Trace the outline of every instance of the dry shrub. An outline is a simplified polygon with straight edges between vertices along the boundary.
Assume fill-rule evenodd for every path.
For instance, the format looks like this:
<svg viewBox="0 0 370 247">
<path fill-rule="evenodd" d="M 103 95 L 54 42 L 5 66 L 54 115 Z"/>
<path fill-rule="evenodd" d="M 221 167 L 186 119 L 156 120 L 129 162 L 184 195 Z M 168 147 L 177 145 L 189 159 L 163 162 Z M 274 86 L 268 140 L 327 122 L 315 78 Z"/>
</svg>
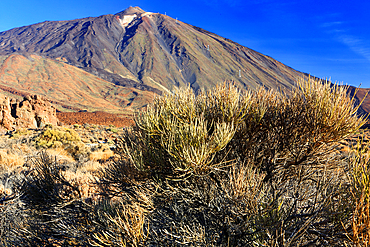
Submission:
<svg viewBox="0 0 370 247">
<path fill-rule="evenodd" d="M 75 142 L 79 142 L 80 138 L 77 133 L 73 130 L 62 128 L 64 129 L 59 129 L 45 128 L 41 135 L 36 139 L 36 145 L 41 147 L 48 148 L 56 147 L 60 147 L 65 144 L 69 144 Z"/>
<path fill-rule="evenodd" d="M 351 152 L 351 148 L 348 146 L 343 146 L 340 151 L 342 152 L 349 153 Z"/>
<path fill-rule="evenodd" d="M 361 198 L 356 198 L 354 209 L 352 217 L 351 231 L 348 235 L 351 241 L 358 246 L 370 246 L 370 203 L 368 199 L 366 199 L 365 192 L 363 192 L 360 197 Z"/>
<path fill-rule="evenodd" d="M 32 170 L 28 173 L 23 182 L 19 183 L 18 189 L 21 196 L 22 200 L 26 205 L 35 209 L 43 208 L 43 209 L 58 203 L 67 201 L 79 196 L 78 188 L 76 187 L 67 180 L 62 172 L 66 167 L 60 164 L 56 157 L 50 156 L 45 152 L 43 152 L 36 158 L 31 160 L 32 164 Z"/>
<path fill-rule="evenodd" d="M 21 201 L 24 206 L 21 212 L 26 217 L 21 228 L 13 228 L 15 236 L 11 243 L 16 246 L 90 246 L 94 244 L 102 246 L 121 246 L 125 244 L 131 246 L 137 244 L 143 240 L 147 234 L 147 220 L 146 216 L 152 207 L 149 191 L 136 187 L 131 189 L 132 195 L 123 195 L 119 198 L 107 199 L 97 196 L 97 187 L 93 184 L 98 178 L 89 172 L 83 172 L 84 166 L 71 166 L 43 152 L 37 157 L 31 160 L 31 170 L 16 186 Z"/>
<path fill-rule="evenodd" d="M 144 241 L 148 234 L 148 230 L 146 214 L 148 213 L 144 208 L 138 205 L 128 205 L 122 204 L 115 205 L 111 203 L 110 206 L 115 209 L 109 213 L 105 212 L 104 217 L 106 218 L 106 222 L 107 226 L 105 231 L 98 233 L 93 234 L 94 238 L 91 242 L 93 246 L 137 246 Z"/>
<path fill-rule="evenodd" d="M 4 188 L 0 184 L 0 246 L 22 246 L 23 244 L 17 241 L 19 234 L 17 233 L 19 229 L 23 229 L 27 226 L 23 223 L 26 221 L 24 212 L 22 208 L 22 204 L 19 199 L 7 189 L 5 189 L 5 194 L 2 194 L 1 190 Z"/>
<path fill-rule="evenodd" d="M 214 92 L 208 92 L 196 97 L 190 88 L 172 95 L 170 94 L 154 100 L 153 104 L 149 105 L 146 110 L 136 115 L 135 120 L 136 124 L 131 132 L 127 131 L 123 137 L 127 156 L 138 170 L 149 173 L 154 177 L 176 179 L 185 177 L 195 174 L 203 174 L 209 172 L 210 168 L 223 165 L 213 162 L 217 152 L 225 148 L 233 137 L 238 125 L 249 109 L 251 102 L 251 93 L 243 95 L 234 87 L 230 83 L 219 86 Z"/>
<path fill-rule="evenodd" d="M 370 160 L 370 152 L 367 147 L 362 145 L 363 139 L 358 142 L 357 148 L 353 149 L 350 161 L 351 169 L 349 177 L 350 182 L 349 191 L 349 197 L 348 204 L 352 206 L 351 209 L 350 220 L 345 221 L 342 223 L 347 233 L 348 238 L 357 246 L 370 246 L 370 166 L 369 168 Z"/>
<path fill-rule="evenodd" d="M 237 245 L 252 246 L 257 245 L 286 246 L 335 244 L 346 240 L 340 219 L 348 216 L 348 207 L 343 206 L 347 193 L 337 188 L 346 187 L 341 181 L 348 166 L 347 159 L 336 151 L 337 143 L 357 131 L 365 122 L 365 118 L 357 116 L 353 98 L 347 97 L 346 88 L 326 82 L 309 80 L 298 82 L 299 87 L 288 96 L 266 89 L 242 94 L 230 84 L 225 84 L 212 91 L 195 96 L 190 89 L 156 99 L 147 109 L 135 116 L 135 126 L 126 132 L 118 149 L 123 158 L 107 170 L 104 182 L 113 188 L 110 193 L 117 195 L 129 193 L 133 185 L 128 176 L 121 174 L 130 166 L 138 170 L 139 178 L 150 178 L 157 188 L 153 196 L 155 210 L 149 216 L 151 229 L 147 241 L 148 245 L 191 245 L 232 246 Z"/>
<path fill-rule="evenodd" d="M 243 161 L 251 159 L 266 175 L 265 180 L 271 180 L 275 176 L 288 178 L 293 176 L 304 177 L 308 167 L 314 166 L 318 169 L 325 169 L 336 166 L 335 162 L 327 162 L 327 158 L 332 155 L 337 142 L 356 132 L 365 122 L 364 117 L 359 117 L 355 114 L 358 108 L 353 106 L 353 100 L 346 95 L 346 88 L 326 82 L 309 80 L 298 82 L 299 87 L 288 97 L 284 95 L 262 89 L 255 94 L 252 111 L 262 111 L 263 115 L 259 120 L 252 115 L 246 116 L 230 144 L 231 148 L 231 158 L 237 158 Z"/>
<path fill-rule="evenodd" d="M 24 158 L 18 155 L 19 154 L 14 154 L 9 150 L 0 150 L 0 167 L 2 168 L 2 172 L 6 171 L 5 170 L 9 171 L 14 169 L 17 167 L 23 166 L 24 162 Z"/>
<path fill-rule="evenodd" d="M 16 130 L 11 134 L 12 139 L 13 138 L 18 138 L 23 136 L 27 136 L 27 135 L 31 134 L 31 130 L 30 132 L 29 130 L 24 128 L 21 128 Z"/>
<path fill-rule="evenodd" d="M 88 181 L 81 181 L 86 178 L 76 177 L 75 172 L 72 176 L 67 169 L 65 162 L 60 163 L 55 157 L 49 156 L 46 152 L 42 152 L 39 156 L 31 160 L 32 168 L 16 186 L 18 197 L 22 203 L 23 207 L 21 214 L 25 216 L 22 228 L 14 228 L 13 230 L 16 236 L 12 241 L 12 246 L 81 246 L 81 242 L 85 247 L 88 242 L 88 236 L 99 230 L 99 225 L 90 223 L 98 216 L 92 212 L 93 206 L 84 202 L 84 190 L 83 185 Z M 88 196 L 89 192 L 85 191 Z"/>
<path fill-rule="evenodd" d="M 101 195 L 108 200 L 101 202 L 96 208 L 103 219 L 104 230 L 94 234 L 94 239 L 91 243 L 95 246 L 146 246 L 145 241 L 149 233 L 149 222 L 148 215 L 153 211 L 154 207 L 152 198 L 156 187 L 151 181 L 147 179 L 146 174 L 136 169 L 131 163 L 127 161 L 122 152 L 122 146 L 117 150 L 118 159 L 112 160 L 108 166 L 104 167 L 96 178 L 96 183 L 99 187 Z"/>
<path fill-rule="evenodd" d="M 249 165 L 242 165 L 232 164 L 232 165 L 229 171 L 229 175 L 228 180 L 224 181 L 223 187 L 229 199 L 233 201 L 245 201 L 248 209 L 252 211 L 256 209 L 258 205 L 257 206 L 256 202 L 260 201 L 263 190 L 263 183 L 264 175 L 259 173 L 253 166 Z"/>
<path fill-rule="evenodd" d="M 96 200 L 98 197 L 99 192 L 95 183 L 97 176 L 103 168 L 103 167 L 99 162 L 89 161 L 82 164 L 75 169 L 68 169 L 62 173 L 67 181 L 77 188 L 80 192 L 80 198 L 90 198 Z"/>
<path fill-rule="evenodd" d="M 346 87 L 333 86 L 328 82 L 308 80 L 299 82 L 299 87 L 288 97 L 279 93 L 262 89 L 254 93 L 250 92 L 242 94 L 230 84 L 221 85 L 213 91 L 200 94 L 197 98 L 190 89 L 156 99 L 146 110 L 136 115 L 135 120 L 136 124 L 133 129 L 124 135 L 125 151 L 132 163 L 141 171 L 151 173 L 151 176 L 175 179 L 189 176 L 193 174 L 203 174 L 221 165 L 228 152 L 228 160 L 239 159 L 243 162 L 250 159 L 266 174 L 265 180 L 271 179 L 275 173 L 282 172 L 281 176 L 294 176 L 305 165 L 311 162 L 310 158 L 316 159 L 321 157 L 325 158 L 326 154 L 332 151 L 332 144 L 343 139 L 360 128 L 364 124 L 365 119 L 356 115 L 357 107 L 353 107 L 353 99 L 346 96 Z"/>
<path fill-rule="evenodd" d="M 68 170 L 64 172 L 63 171 L 63 175 L 68 182 L 78 189 L 81 198 L 92 198 L 96 197 L 97 192 L 95 187 L 93 186 L 94 180 L 95 182 L 94 176 L 90 173 L 83 173 L 79 170 L 75 171 Z"/>
</svg>

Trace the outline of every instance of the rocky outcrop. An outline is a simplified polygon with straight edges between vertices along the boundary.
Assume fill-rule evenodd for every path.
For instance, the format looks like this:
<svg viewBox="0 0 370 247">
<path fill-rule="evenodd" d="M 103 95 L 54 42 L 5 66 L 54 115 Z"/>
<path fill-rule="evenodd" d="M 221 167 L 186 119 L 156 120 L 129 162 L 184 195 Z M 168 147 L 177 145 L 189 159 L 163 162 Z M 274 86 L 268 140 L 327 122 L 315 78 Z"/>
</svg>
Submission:
<svg viewBox="0 0 370 247">
<path fill-rule="evenodd" d="M 0 94 L 0 127 L 2 127 L 6 129 L 11 129 L 14 123 L 14 119 L 11 114 L 11 106 L 9 97 Z"/>
<path fill-rule="evenodd" d="M 16 128 L 38 128 L 42 127 L 46 124 L 58 125 L 58 120 L 56 114 L 56 108 L 48 101 L 44 97 L 37 95 L 29 96 L 25 96 L 23 100 L 19 101 L 0 94 L 0 127 L 10 130 Z"/>
</svg>

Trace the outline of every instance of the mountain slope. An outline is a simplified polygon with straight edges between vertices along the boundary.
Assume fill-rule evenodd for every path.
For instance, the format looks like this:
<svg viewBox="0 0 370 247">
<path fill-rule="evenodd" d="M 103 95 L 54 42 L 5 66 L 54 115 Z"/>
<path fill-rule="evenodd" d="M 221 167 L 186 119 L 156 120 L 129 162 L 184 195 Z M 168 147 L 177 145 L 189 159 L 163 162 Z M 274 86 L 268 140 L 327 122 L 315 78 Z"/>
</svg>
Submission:
<svg viewBox="0 0 370 247">
<path fill-rule="evenodd" d="M 127 87 L 118 87 L 113 84 L 73 66 L 54 60 L 49 59 L 36 55 L 25 56 L 13 54 L 8 56 L 0 56 L 0 89 L 11 94 L 22 96 L 33 94 L 46 95 L 51 101 L 57 105 L 59 110 L 64 110 L 68 109 L 75 110 L 80 110 L 85 109 L 93 111 L 109 111 L 113 112 L 132 111 L 137 108 L 147 104 L 152 99 L 154 94 L 148 91 Z"/>
<path fill-rule="evenodd" d="M 232 79 L 240 89 L 255 89 L 260 86 L 277 89 L 289 90 L 299 77 L 307 76 L 267 56 L 212 33 L 161 14 L 146 12 L 137 7 L 131 7 L 114 15 L 106 15 L 66 21 L 50 21 L 13 29 L 0 33 L 0 64 L 3 72 L 0 72 L 0 85 L 19 90 L 26 90 L 52 97 L 65 104 L 78 108 L 98 105 L 94 102 L 101 102 L 98 107 L 108 109 L 110 102 L 115 110 L 123 107 L 131 110 L 144 106 L 154 95 L 173 90 L 176 87 L 183 87 L 189 85 L 195 90 L 212 88 L 216 84 Z M 30 76 L 38 66 L 44 67 L 42 80 Z M 23 72 L 16 70 L 22 65 L 15 65 L 16 61 L 27 64 L 29 69 Z M 134 97 L 122 92 L 128 88 L 141 96 Z M 87 96 L 84 88 L 99 88 L 98 83 L 102 83 L 104 90 L 87 90 Z M 61 68 L 56 74 L 54 69 L 45 69 L 52 64 Z M 80 77 L 90 77 L 81 84 Z M 14 68 L 8 66 L 8 60 L 12 60 Z M 67 74 L 74 74 L 65 81 Z M 53 92 L 50 88 L 57 89 L 58 93 Z M 69 72 L 62 72 L 68 68 Z M 126 102 L 134 102 L 136 98 L 136 104 Z M 13 57 L 17 53 L 17 59 Z"/>
</svg>

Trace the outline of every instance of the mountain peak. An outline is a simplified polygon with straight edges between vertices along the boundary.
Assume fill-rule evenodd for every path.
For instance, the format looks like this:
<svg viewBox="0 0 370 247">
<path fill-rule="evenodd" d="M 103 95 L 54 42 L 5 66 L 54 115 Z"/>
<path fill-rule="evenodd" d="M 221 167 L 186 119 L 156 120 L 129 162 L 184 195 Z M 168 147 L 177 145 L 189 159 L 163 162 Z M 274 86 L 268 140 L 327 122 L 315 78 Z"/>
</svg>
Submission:
<svg viewBox="0 0 370 247">
<path fill-rule="evenodd" d="M 134 7 L 130 6 L 129 8 L 125 9 L 125 10 L 118 13 L 115 15 L 121 16 L 119 17 L 126 15 L 132 15 L 137 14 L 137 15 L 145 13 L 146 12 L 139 7 L 138 6 Z"/>
<path fill-rule="evenodd" d="M 172 18 L 163 16 L 157 13 L 147 12 L 138 7 L 130 7 L 114 15 L 65 21 L 62 26 L 59 22 L 50 22 L 14 29 L 0 33 L 0 91 L 5 90 L 12 94 L 28 92 L 47 95 L 59 104 L 61 108 L 120 111 L 123 109 L 133 111 L 150 102 L 155 95 L 174 90 L 178 87 L 191 87 L 194 91 L 210 89 L 215 86 L 217 81 L 234 81 L 239 88 L 257 89 L 262 85 L 269 88 L 290 89 L 295 83 L 297 78 L 305 75 L 273 59 L 217 35 L 193 26 L 175 22 Z M 68 73 L 68 81 L 82 86 L 65 92 L 65 77 L 64 73 Z M 88 91 L 83 85 L 89 85 Z M 15 68 L 7 73 L 10 67 Z M 85 99 L 82 103 L 81 97 Z"/>
</svg>

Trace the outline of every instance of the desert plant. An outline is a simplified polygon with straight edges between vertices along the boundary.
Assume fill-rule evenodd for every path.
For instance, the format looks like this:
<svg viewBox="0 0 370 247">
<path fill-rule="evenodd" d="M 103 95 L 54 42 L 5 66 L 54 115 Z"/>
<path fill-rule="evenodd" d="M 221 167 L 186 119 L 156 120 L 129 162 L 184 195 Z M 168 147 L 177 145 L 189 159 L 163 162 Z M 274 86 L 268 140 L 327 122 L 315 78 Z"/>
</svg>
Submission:
<svg viewBox="0 0 370 247">
<path fill-rule="evenodd" d="M 138 246 L 143 243 L 148 233 L 148 221 L 146 217 L 147 211 L 142 207 L 138 205 L 129 205 L 117 202 L 115 204 L 110 201 L 110 204 L 105 206 L 111 207 L 111 210 L 106 210 L 102 213 L 102 217 L 104 217 L 104 222 L 105 226 L 103 231 L 93 234 L 93 240 L 90 241 L 93 246 Z"/>
<path fill-rule="evenodd" d="M 75 158 L 77 158 L 82 155 L 87 155 L 88 151 L 86 147 L 82 142 L 78 134 L 73 130 L 66 128 L 44 128 L 41 134 L 37 137 L 35 139 L 36 146 L 39 148 L 63 148 L 70 154 Z"/>
<path fill-rule="evenodd" d="M 47 208 L 57 203 L 69 201 L 74 197 L 79 197 L 75 193 L 79 193 L 76 187 L 69 183 L 64 177 L 62 171 L 64 168 L 59 163 L 55 157 L 47 155 L 47 152 L 42 152 L 39 157 L 32 159 L 32 170 L 18 186 L 19 193 L 21 196 L 21 200 L 28 206 L 34 208 Z"/>
<path fill-rule="evenodd" d="M 41 135 L 37 138 L 36 139 L 36 145 L 40 147 L 47 148 L 55 148 L 63 146 L 65 144 L 69 144 L 75 142 L 80 142 L 80 138 L 78 134 L 73 130 L 67 129 L 57 129 L 45 128 Z"/>
<path fill-rule="evenodd" d="M 11 137 L 14 138 L 19 138 L 20 136 L 29 135 L 31 133 L 28 129 L 20 128 L 22 129 L 18 129 L 11 133 Z"/>
<path fill-rule="evenodd" d="M 27 224 L 25 224 L 27 220 L 26 216 L 22 207 L 22 203 L 19 199 L 19 197 L 15 195 L 5 196 L 0 192 L 0 246 L 19 246 L 18 241 L 19 235 L 17 230 L 27 227 Z"/>
<path fill-rule="evenodd" d="M 103 162 L 107 160 L 111 157 L 114 156 L 114 152 L 109 149 L 104 149 L 106 150 L 98 150 L 90 153 L 90 157 L 89 155 L 91 161 L 96 161 Z"/>
<path fill-rule="evenodd" d="M 211 167 L 223 166 L 212 161 L 217 153 L 224 148 L 233 137 L 239 123 L 249 109 L 251 94 L 242 95 L 237 89 L 230 84 L 226 84 L 211 92 L 205 93 L 196 97 L 190 88 L 180 93 L 157 98 L 145 111 L 138 114 L 135 119 L 137 125 L 131 130 L 127 130 L 124 139 L 126 154 L 137 168 L 141 171 L 151 173 L 155 177 L 178 179 L 194 174 L 207 173 Z"/>
<path fill-rule="evenodd" d="M 127 176 L 118 177 L 124 173 L 110 171 L 124 171 L 127 167 L 136 168 L 142 178 L 151 178 L 157 188 L 152 198 L 156 209 L 149 216 L 151 228 L 147 243 L 158 245 L 253 245 L 290 246 L 345 242 L 346 238 L 339 217 L 348 215 L 348 209 L 340 204 L 345 201 L 341 188 L 346 186 L 340 180 L 348 169 L 346 157 L 335 153 L 337 142 L 356 132 L 365 123 L 365 118 L 357 116 L 353 100 L 345 93 L 347 88 L 316 80 L 298 81 L 298 86 L 289 96 L 263 88 L 256 92 L 248 92 L 242 95 L 232 84 L 224 84 L 211 92 L 201 93 L 196 97 L 191 90 L 170 94 L 158 99 L 144 111 L 136 115 L 133 129 L 127 129 L 117 150 L 123 157 L 107 171 L 105 182 L 113 188 L 109 193 L 117 195 L 133 187 Z"/>
<path fill-rule="evenodd" d="M 254 163 L 266 173 L 265 180 L 269 180 L 277 173 L 283 173 L 278 176 L 305 176 L 305 167 L 313 165 L 317 168 L 327 168 L 334 163 L 319 161 L 333 155 L 332 152 L 337 142 L 354 133 L 365 123 L 366 119 L 356 115 L 357 108 L 353 104 L 353 98 L 346 96 L 346 88 L 326 82 L 310 80 L 298 82 L 299 88 L 295 89 L 289 97 L 278 93 L 261 90 L 256 93 L 255 105 L 253 108 L 257 111 L 262 108 L 264 112 L 263 117 L 256 121 L 255 117 L 247 115 L 232 142 L 232 155 L 242 160 L 252 158 Z"/>
<path fill-rule="evenodd" d="M 190 90 L 156 99 L 152 105 L 148 106 L 146 111 L 137 114 L 135 119 L 136 125 L 131 132 L 127 131 L 125 137 L 126 152 L 128 156 L 138 169 L 153 173 L 157 176 L 171 177 L 175 178 L 208 172 L 210 168 L 221 164 L 228 151 L 229 160 L 238 159 L 242 161 L 254 157 L 253 163 L 259 166 L 266 174 L 265 180 L 269 180 L 276 172 L 284 172 L 286 177 L 300 172 L 301 166 L 311 163 L 310 158 L 318 158 L 323 157 L 331 151 L 333 144 L 358 130 L 364 123 L 366 119 L 356 116 L 357 107 L 353 107 L 353 100 L 346 95 L 346 88 L 319 81 L 309 80 L 299 82 L 300 87 L 295 90 L 289 98 L 285 95 L 263 89 L 255 93 L 249 92 L 242 96 L 239 91 L 230 84 L 226 84 L 217 88 L 213 92 L 201 93 L 198 97 Z"/>
</svg>

